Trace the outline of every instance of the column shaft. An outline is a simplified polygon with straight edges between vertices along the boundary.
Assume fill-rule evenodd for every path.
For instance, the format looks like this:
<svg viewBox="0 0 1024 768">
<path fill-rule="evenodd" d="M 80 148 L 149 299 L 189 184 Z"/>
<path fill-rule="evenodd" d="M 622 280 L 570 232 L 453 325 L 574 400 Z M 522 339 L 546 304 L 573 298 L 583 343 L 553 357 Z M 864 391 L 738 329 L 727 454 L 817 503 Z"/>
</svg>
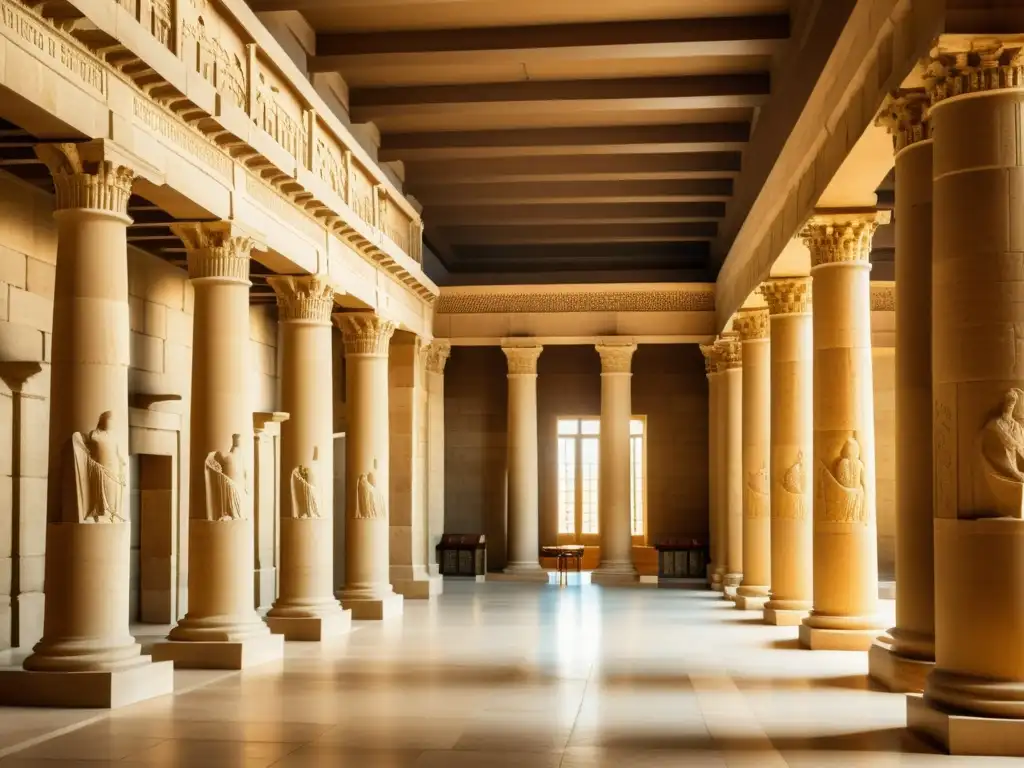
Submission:
<svg viewBox="0 0 1024 768">
<path fill-rule="evenodd" d="M 725 570 L 719 571 L 722 556 L 720 552 L 721 540 L 719 520 L 718 434 L 719 430 L 718 385 L 718 364 L 714 344 L 699 346 L 704 357 L 708 388 L 708 493 L 709 537 L 707 579 L 710 586 L 717 591 L 722 591 L 722 576 Z"/>
<path fill-rule="evenodd" d="M 743 374 L 741 366 L 741 347 L 738 338 L 731 334 L 719 340 L 721 360 L 720 400 L 722 432 L 720 449 L 721 461 L 720 474 L 723 486 L 720 492 L 722 501 L 721 517 L 724 542 L 725 572 L 723 579 L 725 595 L 728 599 L 733 599 L 743 578 L 743 502 L 744 498 L 743 455 Z"/>
<path fill-rule="evenodd" d="M 543 348 L 538 346 L 526 347 L 505 346 L 503 350 L 508 361 L 508 556 L 505 573 L 526 578 L 547 579 L 539 564 L 539 506 L 537 400 L 537 361 Z"/>
<path fill-rule="evenodd" d="M 428 567 L 431 576 L 439 576 L 439 565 L 437 561 L 436 548 L 441 539 L 445 526 L 445 416 L 444 393 L 444 368 L 450 353 L 450 343 L 442 340 L 434 340 L 427 349 L 426 376 L 428 397 L 427 416 L 428 426 L 427 483 Z"/>
</svg>

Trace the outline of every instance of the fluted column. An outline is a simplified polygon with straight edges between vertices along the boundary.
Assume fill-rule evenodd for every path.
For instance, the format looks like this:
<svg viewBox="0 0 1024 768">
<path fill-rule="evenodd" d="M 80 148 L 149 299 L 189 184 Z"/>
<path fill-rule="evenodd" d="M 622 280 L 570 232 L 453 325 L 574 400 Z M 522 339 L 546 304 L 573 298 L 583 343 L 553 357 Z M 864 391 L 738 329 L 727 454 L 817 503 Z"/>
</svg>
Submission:
<svg viewBox="0 0 1024 768">
<path fill-rule="evenodd" d="M 813 610 L 800 626 L 800 642 L 809 649 L 867 650 L 883 626 L 878 610 L 877 542 L 874 421 L 870 310 L 870 254 L 872 237 L 877 226 L 888 221 L 889 211 L 840 211 L 813 216 L 801 233 L 811 255 L 815 309 L 813 313 L 814 353 L 814 570 Z"/>
<path fill-rule="evenodd" d="M 280 346 L 280 388 L 282 408 L 290 418 L 281 424 L 280 463 L 280 564 L 278 596 L 266 618 L 271 631 L 290 640 L 319 641 L 350 630 L 351 613 L 342 609 L 333 593 L 333 417 L 331 329 L 334 290 L 324 277 L 314 275 L 299 277 L 270 277 L 267 281 L 277 294 Z"/>
<path fill-rule="evenodd" d="M 249 384 L 249 258 L 256 243 L 228 222 L 175 225 L 173 229 L 186 245 L 189 277 L 194 288 L 193 351 L 190 416 L 188 613 L 171 631 L 166 642 L 154 647 L 154 656 L 174 660 L 176 666 L 237 669 L 282 656 L 284 638 L 273 636 L 254 609 L 254 549 L 252 468 L 253 414 Z"/>
<path fill-rule="evenodd" d="M 743 395 L 742 350 L 738 335 L 734 331 L 721 335 L 716 344 L 718 348 L 720 373 L 719 396 L 721 418 L 720 451 L 720 486 L 721 523 L 724 541 L 725 573 L 723 577 L 724 597 L 734 601 L 739 586 L 743 579 L 743 460 L 742 415 Z"/>
<path fill-rule="evenodd" d="M 771 375 L 769 329 L 769 310 L 765 308 L 750 308 L 737 313 L 733 326 L 740 335 L 742 350 L 742 428 L 743 484 L 743 581 L 737 591 L 736 607 L 743 610 L 762 610 L 769 597 L 771 570 L 770 494 L 769 471 L 770 441 L 770 393 Z"/>
<path fill-rule="evenodd" d="M 54 297 L 51 377 L 54 391 L 50 400 L 44 620 L 43 635 L 24 664 L 24 671 L 0 673 L 0 703 L 77 707 L 76 695 L 89 696 L 88 688 L 112 688 L 110 678 L 154 674 L 158 690 L 143 693 L 134 699 L 170 692 L 170 665 L 150 665 L 129 630 L 129 563 L 130 535 L 127 476 L 129 331 L 126 227 L 131 222 L 126 212 L 134 175 L 132 169 L 108 160 L 95 145 L 40 145 L 36 151 L 52 172 L 56 192 L 57 258 Z M 117 706 L 112 693 L 89 700 L 86 706 Z M 73 672 L 76 683 L 60 677 Z"/>
<path fill-rule="evenodd" d="M 543 350 L 542 346 L 502 346 L 508 363 L 508 555 L 505 573 L 520 578 L 543 581 L 547 578 L 539 563 L 539 507 L 537 397 L 537 362 Z"/>
<path fill-rule="evenodd" d="M 709 532 L 710 536 L 709 549 L 708 582 L 714 591 L 723 591 L 724 561 L 724 541 L 721 530 L 720 517 L 719 490 L 720 481 L 719 470 L 720 415 L 718 386 L 719 378 L 717 350 L 713 343 L 699 346 L 705 359 L 705 366 L 708 383 L 708 446 Z"/>
<path fill-rule="evenodd" d="M 451 346 L 449 341 L 435 339 L 426 349 L 427 419 L 427 481 L 428 569 L 431 576 L 440 578 L 436 552 L 436 548 L 444 531 L 445 490 L 444 367 L 450 355 Z"/>
<path fill-rule="evenodd" d="M 996 754 L 1024 756 L 1024 392 L 1024 358 L 1022 354 L 1024 214 L 1021 204 L 1024 146 L 1020 118 L 1024 105 L 1024 50 L 1020 41 L 1005 45 L 995 38 L 940 37 L 929 73 L 933 143 L 933 415 L 936 666 L 927 677 L 924 697 L 908 697 L 908 725 L 931 735 L 953 754 Z"/>
<path fill-rule="evenodd" d="M 932 250 L 932 144 L 924 117 L 929 97 L 923 90 L 904 92 L 890 102 L 879 119 L 893 133 L 895 153 L 896 312 L 896 549 L 896 625 L 870 649 L 869 666 L 870 675 L 895 691 L 922 691 L 926 675 L 934 665 L 934 567 L 933 544 L 931 290 Z"/>
<path fill-rule="evenodd" d="M 632 561 L 630 473 L 630 423 L 632 415 L 631 394 L 631 361 L 636 349 L 636 344 L 600 344 L 596 346 L 602 362 L 599 463 L 599 529 L 601 548 L 601 563 L 592 576 L 593 582 L 606 584 L 637 581 L 637 573 Z"/>
<path fill-rule="evenodd" d="M 381 620 L 402 614 L 403 597 L 395 593 L 390 583 L 389 528 L 389 457 L 388 358 L 391 339 L 395 329 L 394 323 L 369 312 L 352 312 L 333 315 L 343 335 L 346 362 L 347 410 L 346 448 L 345 586 L 340 595 L 343 607 L 351 610 L 353 619 Z"/>
<path fill-rule="evenodd" d="M 770 448 L 771 510 L 771 594 L 764 610 L 764 623 L 785 626 L 798 626 L 808 614 L 812 606 L 813 588 L 813 491 L 811 470 L 813 458 L 813 343 L 811 308 L 811 278 L 798 277 L 769 280 L 761 286 L 770 314 L 771 400 Z"/>
</svg>

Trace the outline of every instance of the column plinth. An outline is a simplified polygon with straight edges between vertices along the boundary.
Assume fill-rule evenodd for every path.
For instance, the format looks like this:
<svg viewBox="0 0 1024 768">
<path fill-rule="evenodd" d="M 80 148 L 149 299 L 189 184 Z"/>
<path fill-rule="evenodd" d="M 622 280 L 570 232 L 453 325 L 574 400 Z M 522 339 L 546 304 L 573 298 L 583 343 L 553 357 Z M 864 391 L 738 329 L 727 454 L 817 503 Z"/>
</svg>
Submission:
<svg viewBox="0 0 1024 768">
<path fill-rule="evenodd" d="M 631 394 L 631 361 L 636 349 L 636 344 L 600 344 L 596 346 L 602 362 L 598 492 L 599 496 L 599 533 L 601 548 L 601 565 L 592 573 L 592 583 L 608 585 L 635 583 L 639 577 L 632 561 L 631 505 L 630 492 L 630 422 L 632 417 Z"/>
<path fill-rule="evenodd" d="M 107 161 L 97 145 L 56 144 L 39 146 L 36 151 L 52 172 L 56 191 L 57 257 L 54 296 L 51 376 L 54 390 L 50 399 L 44 618 L 43 635 L 20 670 L 0 671 L 0 704 L 64 707 L 115 707 L 172 691 L 172 666 L 151 663 L 129 631 L 130 544 L 128 454 L 128 370 L 130 363 L 127 251 L 127 207 L 134 176 L 129 168 Z"/>
<path fill-rule="evenodd" d="M 1019 41 L 1005 44 L 995 38 L 939 37 L 926 80 L 931 101 L 933 204 L 932 321 L 935 613 L 935 668 L 927 676 L 923 696 L 908 695 L 908 726 L 936 740 L 952 754 L 1024 756 L 1024 559 L 1024 362 L 1019 341 L 1024 312 L 1019 299 L 1023 285 L 1020 268 L 1024 219 L 1018 192 L 1024 143 L 1018 120 L 1024 104 L 1024 52 Z"/>
<path fill-rule="evenodd" d="M 344 607 L 351 610 L 353 619 L 383 620 L 402 614 L 403 597 L 395 593 L 390 585 L 389 516 L 390 457 L 388 418 L 388 358 L 391 339 L 395 329 L 395 324 L 368 312 L 338 313 L 333 317 L 343 334 L 346 360 L 348 417 L 346 435 L 346 538 L 345 585 L 339 596 Z"/>
<path fill-rule="evenodd" d="M 508 532 L 507 544 L 508 560 L 503 574 L 517 579 L 547 582 L 547 575 L 539 565 L 539 504 L 537 402 L 537 362 L 543 350 L 542 346 L 502 346 L 508 362 Z"/>
<path fill-rule="evenodd" d="M 174 661 L 177 667 L 237 669 L 269 661 L 283 656 L 283 637 L 273 636 L 254 609 L 254 544 L 252 476 L 253 415 L 246 378 L 249 371 L 249 258 L 254 242 L 225 222 L 179 225 L 172 227 L 187 247 L 189 277 L 194 289 L 192 388 L 190 415 L 189 504 L 189 611 L 168 634 L 168 642 L 154 645 L 154 657 Z"/>
<path fill-rule="evenodd" d="M 349 631 L 352 613 L 343 609 L 333 594 L 333 420 L 331 326 L 334 290 L 321 276 L 271 277 L 267 281 L 277 294 L 281 345 L 281 406 L 290 416 L 281 426 L 280 451 L 280 555 L 278 596 L 267 615 L 267 623 L 273 633 L 283 635 L 286 640 L 323 640 Z"/>
<path fill-rule="evenodd" d="M 742 610 L 761 610 L 769 599 L 771 571 L 770 491 L 769 474 L 770 436 L 770 394 L 771 370 L 769 332 L 770 322 L 768 308 L 740 310 L 734 321 L 734 328 L 740 335 L 742 350 L 742 444 L 743 466 L 743 581 L 737 590 L 736 607 Z"/>
<path fill-rule="evenodd" d="M 870 255 L 872 235 L 879 224 L 888 222 L 889 212 L 872 210 L 864 212 L 849 211 L 813 216 L 801 233 L 811 253 L 814 300 L 813 325 L 814 349 L 814 449 L 811 475 L 814 491 L 813 610 L 800 626 L 800 643 L 811 650 L 868 650 L 884 625 L 878 611 L 877 543 L 874 420 L 870 310 Z"/>
<path fill-rule="evenodd" d="M 709 416 L 708 431 L 709 497 L 709 530 L 710 538 L 708 551 L 710 559 L 707 570 L 708 585 L 715 591 L 723 591 L 724 561 L 722 531 L 721 533 L 719 493 L 720 481 L 719 450 L 721 417 L 719 403 L 719 362 L 716 348 L 713 343 L 699 346 L 705 359 L 705 366 L 708 383 L 708 412 Z"/>
<path fill-rule="evenodd" d="M 770 331 L 771 404 L 770 413 L 770 479 L 771 593 L 763 610 L 766 624 L 798 627 L 811 610 L 813 589 L 813 490 L 810 471 L 813 454 L 813 342 L 811 308 L 811 278 L 772 279 L 762 285 L 762 293 L 770 309 Z"/>
</svg>

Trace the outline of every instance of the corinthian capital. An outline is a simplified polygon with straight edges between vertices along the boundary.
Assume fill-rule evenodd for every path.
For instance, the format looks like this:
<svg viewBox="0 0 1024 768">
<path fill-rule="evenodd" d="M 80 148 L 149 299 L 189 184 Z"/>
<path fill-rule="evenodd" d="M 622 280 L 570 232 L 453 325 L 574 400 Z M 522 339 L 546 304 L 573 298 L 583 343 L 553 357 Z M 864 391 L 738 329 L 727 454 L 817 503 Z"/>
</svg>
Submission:
<svg viewBox="0 0 1024 768">
<path fill-rule="evenodd" d="M 715 342 L 716 354 L 718 361 L 718 370 L 723 371 L 742 367 L 742 351 L 740 337 L 736 332 L 728 332 L 721 335 Z"/>
<path fill-rule="evenodd" d="M 998 36 L 964 35 L 942 35 L 932 50 L 924 80 L 933 106 L 949 98 L 966 94 L 1007 89 L 1018 89 L 1024 87 L 1024 39 L 1020 35 Z"/>
<path fill-rule="evenodd" d="M 276 293 L 280 322 L 300 322 L 318 324 L 330 324 L 334 301 L 334 289 L 323 275 L 307 275 L 303 276 L 269 276 L 266 281 Z"/>
<path fill-rule="evenodd" d="M 251 251 L 256 245 L 254 240 L 240 231 L 230 222 L 181 222 L 171 226 L 172 231 L 182 240 L 187 252 L 188 271 L 190 280 L 208 280 L 249 284 L 249 262 Z"/>
<path fill-rule="evenodd" d="M 880 113 L 876 118 L 875 124 L 886 128 L 892 137 L 894 150 L 897 153 L 916 143 L 930 138 L 930 123 L 927 112 L 929 101 L 928 93 L 923 89 L 903 89 L 890 94 L 887 98 Z"/>
<path fill-rule="evenodd" d="M 842 211 L 817 213 L 809 219 L 801 231 L 800 236 L 810 251 L 812 268 L 830 264 L 868 262 L 874 233 L 879 225 L 889 223 L 892 213 L 886 209 L 865 211 Z"/>
<path fill-rule="evenodd" d="M 104 159 L 93 160 L 87 156 L 94 153 L 89 146 L 72 143 L 36 145 L 35 151 L 40 160 L 47 165 L 53 177 L 56 195 L 56 210 L 81 209 L 101 210 L 127 217 L 128 202 L 131 195 L 134 173 L 130 168 Z"/>
<path fill-rule="evenodd" d="M 636 344 L 596 344 L 596 349 L 600 356 L 602 365 L 602 374 L 617 373 L 631 373 L 631 364 L 632 358 L 637 348 Z"/>
<path fill-rule="evenodd" d="M 812 280 L 808 277 L 770 279 L 761 285 L 761 293 L 767 304 L 771 315 L 807 314 L 811 311 L 812 301 Z"/>
<path fill-rule="evenodd" d="M 391 339 L 395 329 L 395 324 L 371 312 L 346 312 L 333 315 L 335 322 L 342 333 L 346 355 L 387 356 Z"/>
<path fill-rule="evenodd" d="M 710 344 L 703 344 L 699 345 L 700 351 L 704 357 L 706 374 L 711 375 L 719 372 L 719 358 L 718 351 L 714 342 Z"/>
<path fill-rule="evenodd" d="M 424 352 L 427 370 L 432 373 L 443 374 L 446 363 L 450 355 L 451 345 L 447 340 L 436 339 L 424 348 Z"/>
<path fill-rule="evenodd" d="M 733 323 L 734 330 L 739 333 L 740 341 L 750 341 L 769 338 L 769 310 L 765 308 L 750 308 L 740 310 L 735 317 Z"/>
<path fill-rule="evenodd" d="M 542 346 L 503 346 L 502 349 L 507 359 L 508 367 L 508 375 L 537 375 L 537 362 L 543 350 Z"/>
</svg>

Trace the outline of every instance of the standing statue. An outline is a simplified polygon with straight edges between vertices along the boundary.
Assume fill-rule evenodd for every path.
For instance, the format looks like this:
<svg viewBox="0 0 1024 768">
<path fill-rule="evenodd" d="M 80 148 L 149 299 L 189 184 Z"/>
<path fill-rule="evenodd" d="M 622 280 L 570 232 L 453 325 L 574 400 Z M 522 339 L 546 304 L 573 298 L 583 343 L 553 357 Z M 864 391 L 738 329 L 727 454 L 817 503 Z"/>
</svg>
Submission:
<svg viewBox="0 0 1024 768">
<path fill-rule="evenodd" d="M 382 493 L 376 486 L 375 472 L 371 471 L 370 473 L 359 474 L 357 481 L 355 519 L 383 519 L 387 517 L 387 508 L 386 501 Z M 377 467 L 377 463 L 374 459 L 374 471 Z"/>
<path fill-rule="evenodd" d="M 73 459 L 74 483 L 67 486 L 75 489 L 75 501 L 78 521 L 83 523 L 124 522 L 125 518 L 122 514 L 123 494 L 127 484 L 125 473 L 126 463 L 113 432 L 113 412 L 105 411 L 99 418 L 96 428 L 85 435 L 77 431 L 71 437 L 71 452 Z"/>
<path fill-rule="evenodd" d="M 831 470 L 822 463 L 819 473 L 817 505 L 821 506 L 823 521 L 837 523 L 867 523 L 865 479 L 865 467 L 860 458 L 860 444 L 853 435 L 845 441 L 842 449 Z"/>
<path fill-rule="evenodd" d="M 1005 393 L 1000 413 L 986 423 L 979 437 L 979 452 L 984 465 L 984 473 L 995 502 L 995 512 L 1000 515 L 1018 518 L 1024 517 L 1024 390 L 1012 388 Z"/>
<path fill-rule="evenodd" d="M 291 474 L 291 500 L 292 506 L 291 517 L 297 519 L 320 519 L 318 479 L 315 467 L 319 459 L 319 448 L 314 446 L 312 462 L 308 465 L 301 464 L 295 467 Z"/>
<path fill-rule="evenodd" d="M 245 502 L 247 491 L 247 473 L 241 447 L 241 434 L 232 434 L 232 448 L 225 454 L 218 451 L 211 452 L 207 457 L 205 465 L 207 517 L 208 521 L 245 520 Z"/>
</svg>

